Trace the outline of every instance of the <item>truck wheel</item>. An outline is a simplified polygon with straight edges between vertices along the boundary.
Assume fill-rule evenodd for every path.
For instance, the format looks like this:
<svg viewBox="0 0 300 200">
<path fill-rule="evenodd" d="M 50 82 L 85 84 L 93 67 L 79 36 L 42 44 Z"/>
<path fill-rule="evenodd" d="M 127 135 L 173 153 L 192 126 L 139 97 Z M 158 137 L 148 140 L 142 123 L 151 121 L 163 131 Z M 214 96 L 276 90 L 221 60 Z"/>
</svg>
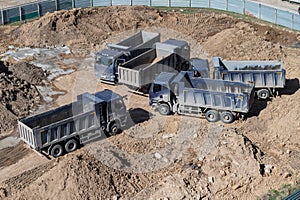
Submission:
<svg viewBox="0 0 300 200">
<path fill-rule="evenodd" d="M 67 153 L 72 152 L 76 150 L 78 145 L 76 140 L 75 139 L 71 139 L 67 141 L 65 145 L 65 149 Z"/>
<path fill-rule="evenodd" d="M 56 144 L 56 145 L 52 147 L 50 152 L 51 156 L 53 156 L 55 158 L 59 157 L 63 155 L 63 148 L 60 144 Z"/>
<path fill-rule="evenodd" d="M 258 91 L 257 94 L 258 98 L 263 99 L 264 99 L 264 100 L 269 98 L 270 96 L 270 92 L 266 89 L 262 89 Z"/>
<path fill-rule="evenodd" d="M 158 112 L 162 115 L 169 115 L 170 113 L 170 109 L 168 105 L 166 104 L 160 104 L 158 108 Z"/>
<path fill-rule="evenodd" d="M 109 131 L 110 133 L 109 132 L 110 136 L 118 135 L 116 134 L 120 133 L 121 129 L 120 131 L 120 126 L 118 125 L 119 124 L 114 122 L 110 127 Z"/>
<path fill-rule="evenodd" d="M 233 122 L 234 121 L 234 117 L 232 113 L 227 111 L 222 111 L 220 115 L 221 115 L 221 119 L 223 122 L 228 124 Z"/>
<path fill-rule="evenodd" d="M 210 110 L 206 112 L 205 116 L 207 120 L 207 121 L 212 122 L 217 122 L 219 119 L 219 115 L 218 111 L 214 110 Z"/>
</svg>

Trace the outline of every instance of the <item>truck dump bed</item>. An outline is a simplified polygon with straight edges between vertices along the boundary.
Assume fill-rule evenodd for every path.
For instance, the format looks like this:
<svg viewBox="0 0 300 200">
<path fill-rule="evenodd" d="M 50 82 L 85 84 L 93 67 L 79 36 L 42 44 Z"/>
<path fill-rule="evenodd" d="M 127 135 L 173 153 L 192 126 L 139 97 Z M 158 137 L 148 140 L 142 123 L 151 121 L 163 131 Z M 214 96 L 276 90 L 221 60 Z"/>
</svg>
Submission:
<svg viewBox="0 0 300 200">
<path fill-rule="evenodd" d="M 177 84 L 179 100 L 179 105 L 182 106 L 181 110 L 184 110 L 184 106 L 193 107 L 202 107 L 215 109 L 220 110 L 228 110 L 232 111 L 245 113 L 249 112 L 253 102 L 254 97 L 254 93 L 253 86 L 247 84 L 236 82 L 227 81 L 211 79 L 199 78 L 191 78 L 187 72 L 181 72 L 172 82 L 172 84 Z M 176 95 L 176 89 L 174 89 L 175 93 Z"/>
<path fill-rule="evenodd" d="M 108 44 L 108 47 L 111 49 L 123 51 L 129 51 L 134 49 L 151 48 L 152 46 L 155 42 L 159 42 L 160 38 L 160 34 L 159 33 L 155 33 L 143 31 L 139 31 L 139 32 L 128 38 L 116 44 Z"/>
<path fill-rule="evenodd" d="M 85 93 L 81 95 L 77 96 L 77 101 L 39 114 L 18 120 L 18 126 L 21 139 L 30 146 L 34 149 L 39 150 L 56 142 L 59 140 L 65 140 L 78 134 L 82 133 L 81 137 L 83 142 L 85 139 L 90 139 L 98 134 L 94 132 L 94 135 L 86 135 L 82 134 L 91 130 L 100 129 L 100 125 L 97 116 L 96 105 L 102 102 L 109 101 L 113 98 L 120 98 L 116 94 L 109 90 L 105 90 L 94 94 Z"/>
<path fill-rule="evenodd" d="M 218 79 L 222 79 L 224 80 L 241 82 L 253 84 L 255 88 L 284 88 L 285 84 L 285 75 L 286 71 L 285 70 L 282 62 L 278 61 L 224 61 L 219 57 L 213 57 L 214 71 L 214 78 Z"/>
<path fill-rule="evenodd" d="M 155 49 L 152 49 L 132 59 L 118 67 L 119 77 L 119 83 L 125 84 L 139 88 L 145 85 L 149 84 L 154 80 L 156 76 L 162 72 L 174 71 L 177 70 L 176 68 L 181 66 L 180 62 L 178 67 L 176 62 L 179 60 L 189 59 L 189 45 L 185 42 L 171 39 L 161 43 L 155 43 Z"/>
</svg>

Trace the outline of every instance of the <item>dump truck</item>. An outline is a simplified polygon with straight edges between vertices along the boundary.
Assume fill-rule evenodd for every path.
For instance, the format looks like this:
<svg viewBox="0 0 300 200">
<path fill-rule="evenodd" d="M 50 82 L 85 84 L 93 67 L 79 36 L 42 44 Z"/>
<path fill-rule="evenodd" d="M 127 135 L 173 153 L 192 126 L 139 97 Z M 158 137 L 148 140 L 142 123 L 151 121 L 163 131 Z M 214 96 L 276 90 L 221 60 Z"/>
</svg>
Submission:
<svg viewBox="0 0 300 200">
<path fill-rule="evenodd" d="M 172 39 L 155 44 L 154 48 L 122 64 L 118 67 L 119 73 L 119 83 L 127 85 L 130 89 L 136 92 L 148 93 L 149 86 L 158 74 L 162 72 L 174 71 L 189 70 L 190 68 L 190 48 L 188 43 L 184 41 Z"/>
<path fill-rule="evenodd" d="M 205 115 L 205 118 L 210 122 L 215 122 L 220 119 L 225 123 L 232 123 L 236 118 L 243 117 L 250 110 L 254 100 L 254 90 L 252 85 L 237 82 L 195 77 L 192 71 L 187 72 L 183 71 L 177 74 L 175 73 L 163 72 L 156 77 L 151 86 L 149 92 L 149 103 L 151 107 L 162 115 L 168 115 L 171 113 L 177 113 L 181 115 L 186 115 L 198 117 Z"/>
<path fill-rule="evenodd" d="M 18 127 L 21 139 L 33 149 L 45 155 L 50 155 L 57 158 L 65 153 L 71 152 L 77 149 L 79 145 L 87 143 L 100 138 L 108 134 L 108 136 L 117 134 L 122 130 L 120 129 L 126 125 L 127 115 L 126 107 L 123 101 L 123 97 L 109 90 L 105 90 L 94 94 L 86 93 L 77 96 L 77 100 L 69 104 L 29 117 L 18 120 Z"/>
<path fill-rule="evenodd" d="M 132 36 L 116 44 L 108 44 L 108 48 L 103 50 L 99 52 L 95 55 L 95 74 L 98 79 L 102 82 L 110 84 L 114 84 L 118 82 L 118 65 L 127 61 L 139 55 L 152 48 L 152 47 L 156 42 L 160 42 L 160 33 L 156 33 L 141 31 Z"/>
<path fill-rule="evenodd" d="M 220 79 L 224 80 L 242 82 L 246 83 L 253 84 L 256 94 L 259 99 L 267 99 L 271 96 L 275 96 L 279 94 L 279 90 L 285 87 L 286 77 L 285 79 L 286 71 L 281 61 L 223 61 L 221 57 L 213 57 L 214 72 L 213 73 L 214 79 Z"/>
</svg>

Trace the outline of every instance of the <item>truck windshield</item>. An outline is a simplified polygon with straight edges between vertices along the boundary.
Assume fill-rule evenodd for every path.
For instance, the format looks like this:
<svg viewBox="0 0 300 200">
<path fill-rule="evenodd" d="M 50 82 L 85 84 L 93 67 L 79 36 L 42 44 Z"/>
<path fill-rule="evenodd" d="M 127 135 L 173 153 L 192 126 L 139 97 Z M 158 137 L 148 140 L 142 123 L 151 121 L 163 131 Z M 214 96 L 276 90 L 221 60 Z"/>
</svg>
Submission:
<svg viewBox="0 0 300 200">
<path fill-rule="evenodd" d="M 97 63 L 104 65 L 109 66 L 112 64 L 112 59 L 107 57 L 98 57 L 97 59 Z"/>
<path fill-rule="evenodd" d="M 153 92 L 156 93 L 161 91 L 162 90 L 162 86 L 159 84 L 154 84 L 153 87 Z"/>
</svg>

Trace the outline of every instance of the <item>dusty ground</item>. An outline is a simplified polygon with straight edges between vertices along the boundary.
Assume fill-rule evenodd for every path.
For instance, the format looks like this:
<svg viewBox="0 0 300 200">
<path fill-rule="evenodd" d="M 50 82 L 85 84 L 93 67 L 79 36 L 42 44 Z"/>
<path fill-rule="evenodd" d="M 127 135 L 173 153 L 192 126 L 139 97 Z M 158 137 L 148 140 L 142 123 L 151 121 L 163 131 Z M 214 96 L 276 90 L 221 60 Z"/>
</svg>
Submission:
<svg viewBox="0 0 300 200">
<path fill-rule="evenodd" d="M 257 100 L 247 120 L 225 125 L 221 123 L 208 123 L 204 119 L 176 116 L 163 117 L 151 111 L 146 97 L 130 95 L 126 103 L 132 117 L 130 126 L 121 134 L 108 139 L 89 144 L 75 152 L 50 161 L 37 155 L 23 144 L 0 150 L 0 197 L 11 199 L 51 199 L 55 198 L 68 199 L 204 199 L 268 199 L 267 194 L 272 189 L 299 187 L 300 169 L 299 104 L 300 100 L 299 81 L 300 49 L 296 48 L 299 41 L 299 33 L 258 23 L 243 21 L 224 14 L 202 11 L 190 14 L 179 12 L 165 12 L 146 7 L 107 7 L 57 12 L 53 14 L 48 14 L 40 19 L 17 27 L 2 27 L 0 43 L 4 52 L 8 44 L 38 47 L 42 46 L 67 45 L 73 50 L 84 49 L 94 52 L 105 47 L 105 43 L 118 41 L 139 29 L 160 31 L 163 38 L 173 37 L 189 40 L 193 49 L 192 56 L 209 57 L 218 55 L 226 59 L 246 59 L 257 60 L 282 59 L 287 70 L 287 85 L 281 96 L 267 102 Z M 98 83 L 94 76 L 92 60 L 79 66 L 74 73 L 56 78 L 52 82 L 58 89 L 67 92 L 55 99 L 54 106 L 70 102 L 78 94 L 86 91 L 94 92 L 104 88 L 110 88 L 121 94 L 127 94 L 125 86 L 109 86 Z M 1 134 L 9 135 L 10 133 L 1 131 Z M 83 58 L 90 54 L 82 53 Z M 12 134 L 17 134 L 15 130 Z"/>
</svg>

